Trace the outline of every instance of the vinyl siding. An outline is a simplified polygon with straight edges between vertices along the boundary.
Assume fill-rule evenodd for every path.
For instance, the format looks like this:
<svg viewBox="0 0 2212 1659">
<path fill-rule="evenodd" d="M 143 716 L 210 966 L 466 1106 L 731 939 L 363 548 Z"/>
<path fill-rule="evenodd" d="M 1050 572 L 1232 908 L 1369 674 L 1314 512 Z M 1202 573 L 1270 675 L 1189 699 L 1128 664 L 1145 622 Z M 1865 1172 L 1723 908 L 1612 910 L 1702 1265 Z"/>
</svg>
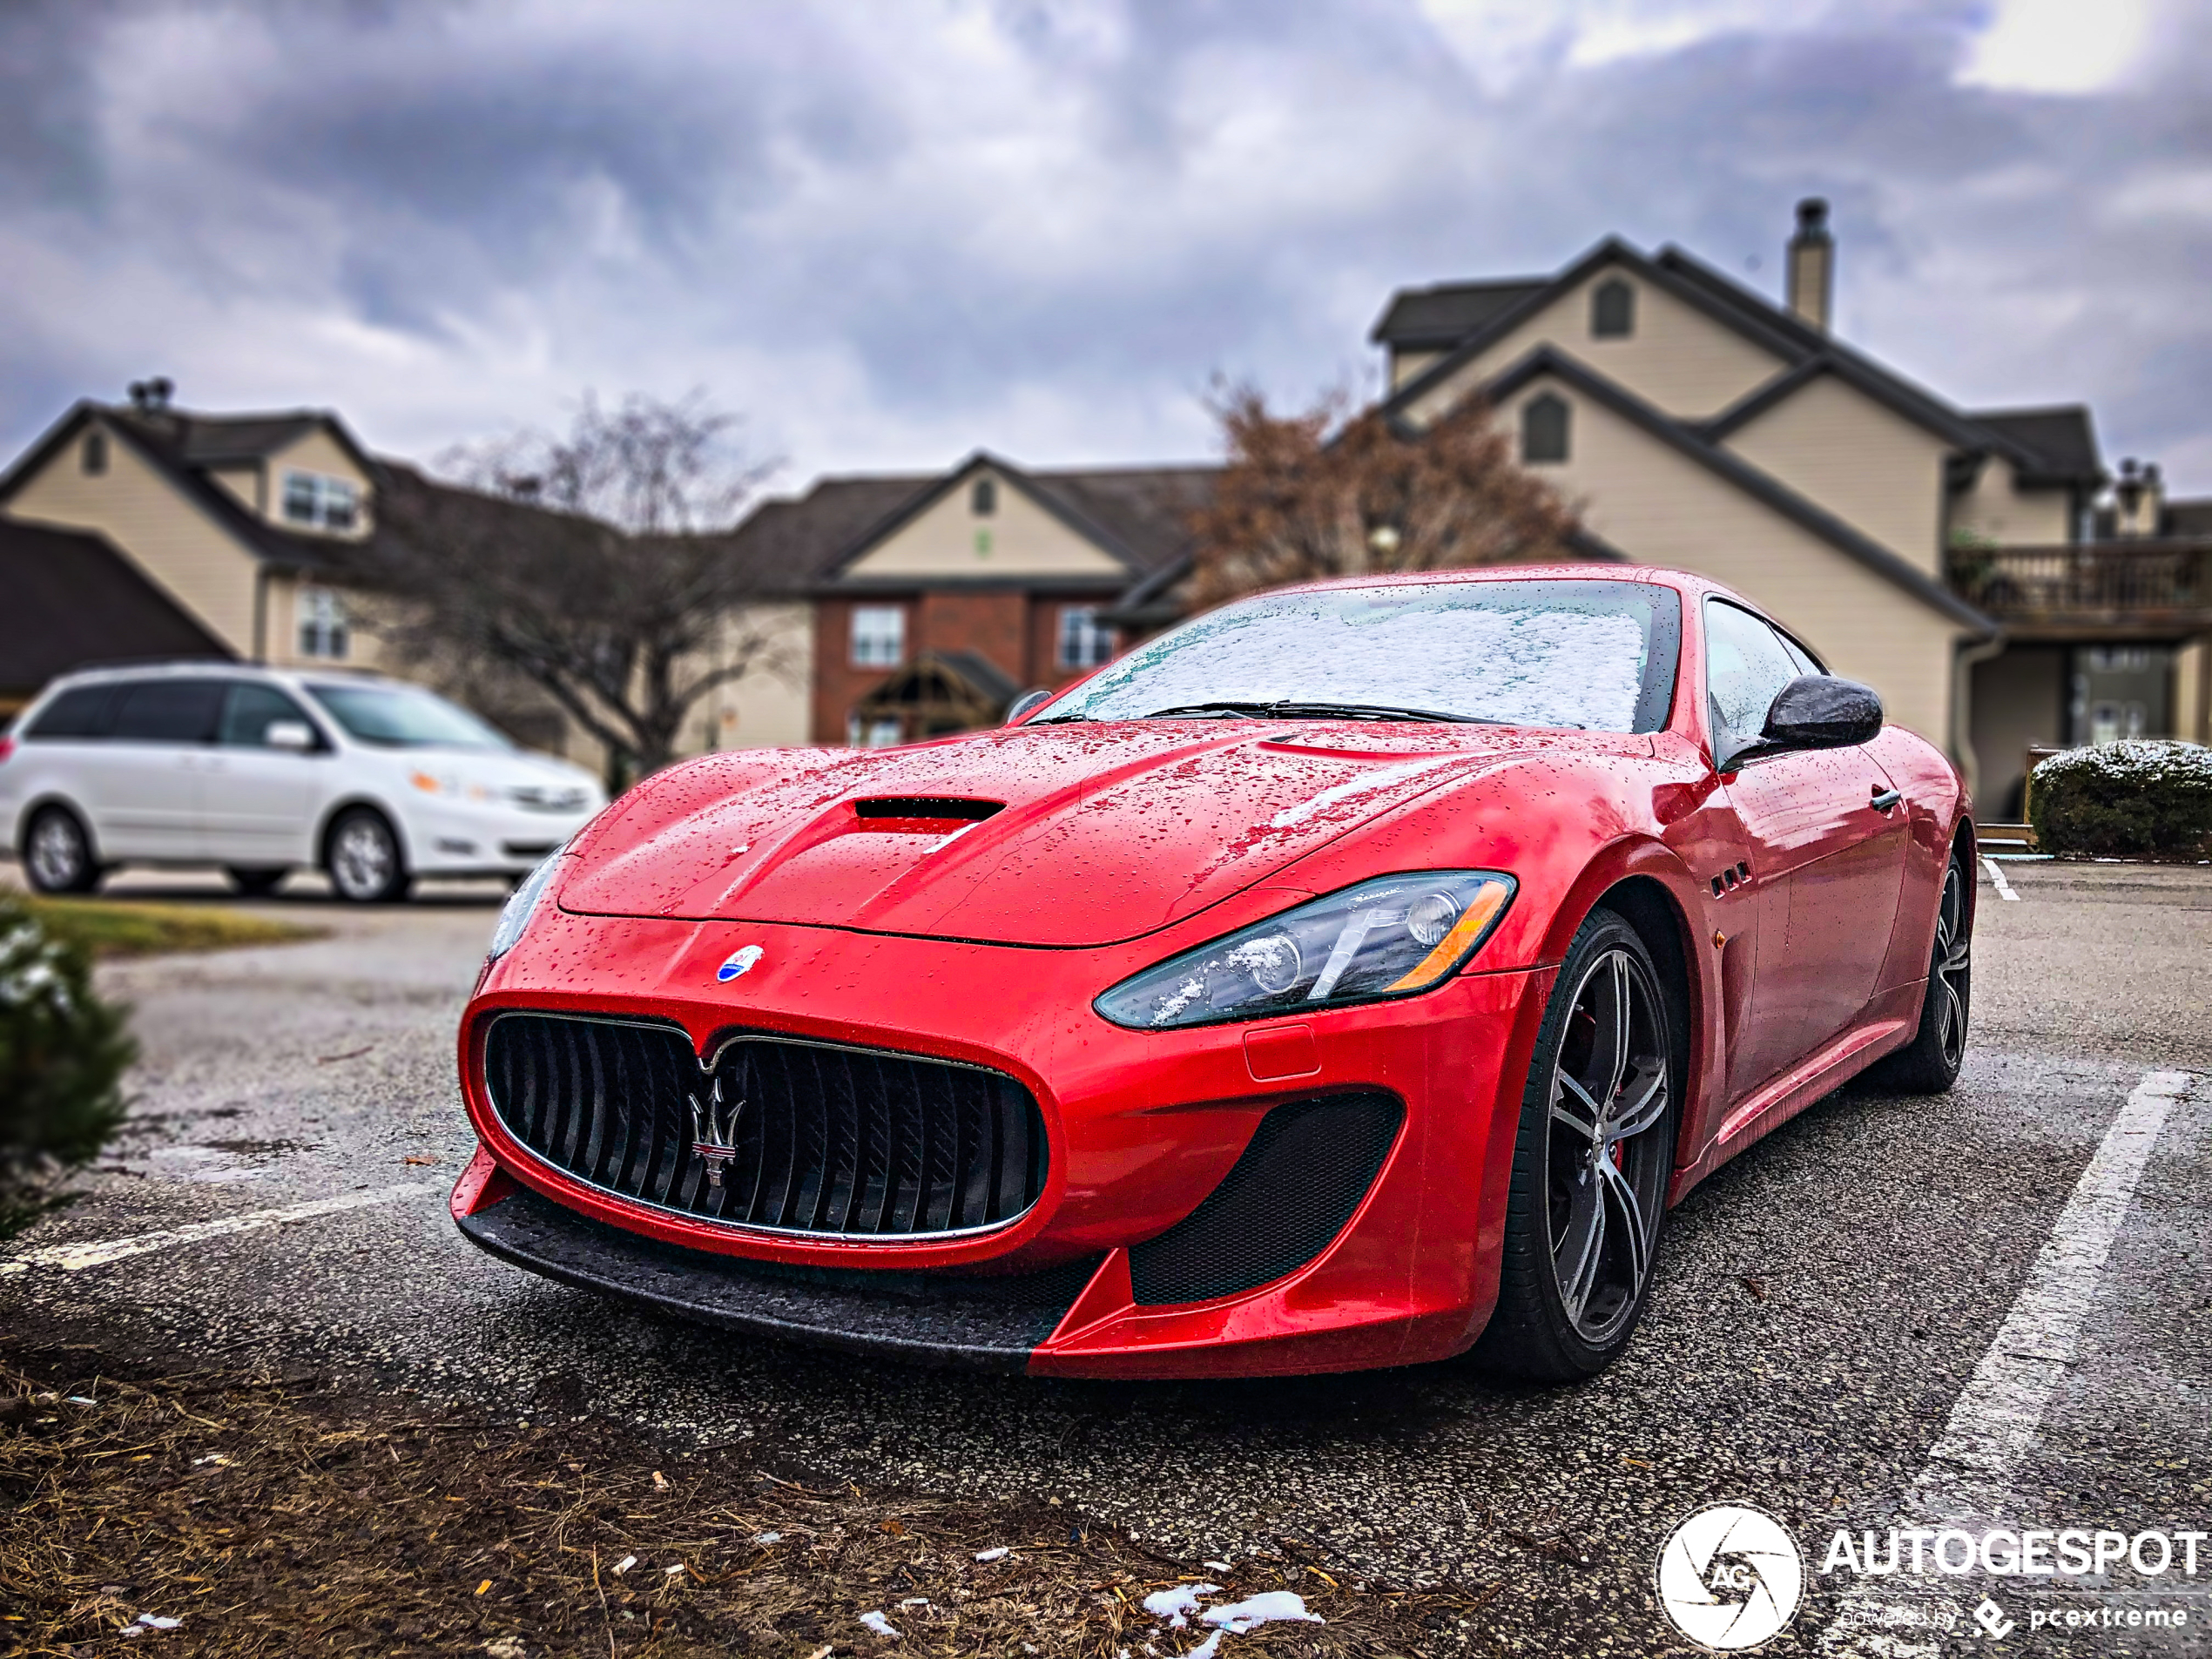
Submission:
<svg viewBox="0 0 2212 1659">
<path fill-rule="evenodd" d="M 971 480 L 965 480 L 847 568 L 843 580 L 863 581 L 872 578 L 980 578 L 1095 575 L 1127 579 L 1129 570 L 1116 558 L 1049 513 L 1003 478 L 996 478 L 996 511 L 981 518 L 971 512 Z M 988 550 L 978 550 L 979 531 L 989 536 Z"/>
<path fill-rule="evenodd" d="M 254 655 L 253 623 L 256 561 L 224 529 L 120 439 L 110 438 L 106 471 L 86 475 L 79 465 L 80 443 L 64 446 L 41 471 L 24 482 L 6 509 L 15 518 L 100 532 L 171 596 L 243 658 Z"/>
<path fill-rule="evenodd" d="M 1668 293 L 1611 268 L 1603 268 L 1513 330 L 1418 401 L 1409 413 L 1417 424 L 1433 420 L 1541 345 L 1554 345 L 1676 419 L 1707 419 L 1735 403 L 1787 367 L 1777 356 Z M 1629 283 L 1635 294 L 1633 333 L 1623 338 L 1595 338 L 1591 332 L 1591 292 L 1597 284 L 1617 277 Z"/>
<path fill-rule="evenodd" d="M 1725 447 L 1932 575 L 1940 575 L 1945 462 L 1950 449 L 1942 441 L 1830 374 L 1823 374 L 1727 438 Z"/>
<path fill-rule="evenodd" d="M 359 539 L 368 535 L 372 523 L 373 483 L 346 449 L 325 431 L 315 430 L 269 455 L 266 463 L 270 483 L 266 515 L 273 522 L 283 523 L 282 505 L 285 474 L 293 470 L 345 480 L 354 484 L 361 495 L 363 509 L 346 539 Z M 307 529 L 308 534 L 324 533 Z"/>
<path fill-rule="evenodd" d="M 2071 493 L 2064 488 L 2022 489 L 2012 462 L 1993 455 L 1984 462 L 1972 487 L 1952 498 L 1949 525 L 1952 532 L 1986 539 L 2001 546 L 2053 546 L 2072 542 Z"/>
<path fill-rule="evenodd" d="M 1565 399 L 1573 411 L 1569 461 L 1534 469 L 1581 505 L 1588 527 L 1635 561 L 1692 571 L 1733 587 L 1803 638 L 1836 672 L 1870 684 L 1881 695 L 1891 719 L 1949 749 L 1952 645 L 1959 632 L 1955 624 L 1913 596 L 1637 427 L 1544 376 L 1519 391 L 1500 413 L 1517 431 L 1520 404 L 1548 389 Z"/>
</svg>

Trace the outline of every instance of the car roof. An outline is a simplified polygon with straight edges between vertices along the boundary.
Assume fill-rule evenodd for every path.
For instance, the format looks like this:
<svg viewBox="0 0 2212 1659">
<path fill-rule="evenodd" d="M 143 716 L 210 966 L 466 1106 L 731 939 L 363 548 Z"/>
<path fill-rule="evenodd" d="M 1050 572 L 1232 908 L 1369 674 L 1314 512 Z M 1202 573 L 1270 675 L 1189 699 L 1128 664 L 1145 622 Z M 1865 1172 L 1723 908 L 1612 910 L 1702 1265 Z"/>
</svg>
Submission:
<svg viewBox="0 0 2212 1659">
<path fill-rule="evenodd" d="M 137 662 L 87 664 L 56 676 L 48 689 L 76 684 L 155 678 L 221 678 L 276 680 L 335 677 L 368 684 L 399 685 L 407 684 L 364 670 L 340 666 L 308 668 L 199 658 L 167 662 Z"/>
<path fill-rule="evenodd" d="M 1264 590 L 1268 595 L 1363 588 L 1526 581 L 1593 581 L 1623 582 L 1661 587 L 1689 595 L 1720 594 L 1757 610 L 1758 607 L 1726 587 L 1698 574 L 1667 567 L 1597 562 L 1575 562 L 1443 568 L 1362 574 L 1298 583 Z"/>
</svg>

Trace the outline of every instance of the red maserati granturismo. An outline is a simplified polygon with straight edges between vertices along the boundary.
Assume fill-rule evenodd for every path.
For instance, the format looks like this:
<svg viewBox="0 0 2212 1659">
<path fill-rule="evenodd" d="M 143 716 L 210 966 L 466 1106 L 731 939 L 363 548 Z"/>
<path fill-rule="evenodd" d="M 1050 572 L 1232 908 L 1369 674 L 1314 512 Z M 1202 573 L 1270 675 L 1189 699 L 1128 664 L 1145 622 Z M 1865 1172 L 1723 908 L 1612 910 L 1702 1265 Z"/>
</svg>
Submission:
<svg viewBox="0 0 2212 1659">
<path fill-rule="evenodd" d="M 720 753 L 658 774 L 607 808 L 513 895 L 460 1031 L 460 1071 L 480 1146 L 451 1199 L 458 1226 L 487 1251 L 543 1275 L 753 1336 L 1040 1375 L 1151 1378 L 1314 1372 L 1439 1359 L 1473 1347 L 1492 1366 L 1541 1379 L 1587 1377 L 1622 1351 L 1649 1298 L 1666 1210 L 1723 1160 L 1867 1068 L 1900 1091 L 1945 1089 L 1959 1069 L 1968 1018 L 1974 828 L 1953 766 L 1780 625 L 1704 579 L 1659 570 L 1580 564 L 1363 579 L 1275 591 L 1199 616 L 1057 695 L 1023 699 L 1006 726 L 888 750 L 789 749 Z"/>
</svg>

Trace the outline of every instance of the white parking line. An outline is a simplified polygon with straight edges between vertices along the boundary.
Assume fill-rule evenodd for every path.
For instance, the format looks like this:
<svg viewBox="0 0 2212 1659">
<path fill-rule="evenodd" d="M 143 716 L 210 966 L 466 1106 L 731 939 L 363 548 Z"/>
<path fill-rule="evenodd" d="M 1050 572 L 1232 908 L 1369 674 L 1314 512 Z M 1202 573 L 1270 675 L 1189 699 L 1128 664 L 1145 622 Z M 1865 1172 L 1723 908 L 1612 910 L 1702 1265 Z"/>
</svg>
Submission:
<svg viewBox="0 0 2212 1659">
<path fill-rule="evenodd" d="M 2010 886 L 2001 870 L 1993 858 L 1984 857 L 1981 861 L 2001 899 L 2009 901 L 2019 901 L 2019 895 Z"/>
<path fill-rule="evenodd" d="M 12 1278 L 41 1269 L 73 1272 L 135 1256 L 224 1236 L 251 1231 L 321 1215 L 368 1207 L 440 1190 L 441 1184 L 417 1182 L 253 1212 L 104 1242 L 81 1242 L 39 1248 L 0 1259 L 0 1278 Z"/>
<path fill-rule="evenodd" d="M 2003 1519 L 2013 1499 L 2013 1474 L 2032 1448 L 2051 1397 L 2077 1354 L 2079 1339 L 2114 1242 L 2175 1100 L 2188 1092 L 2192 1077 L 2185 1072 L 2147 1072 L 2112 1123 L 2065 1206 L 2010 1311 L 1952 1410 L 1945 1429 L 1904 1499 L 1911 1526 L 1961 1526 L 1973 1534 Z M 1938 1653 L 1939 1645 L 1871 1627 L 1868 1615 L 1911 1590 L 1905 1583 L 1862 1578 L 1856 1581 L 1820 1640 L 1823 1652 L 1876 1652 L 1894 1659 Z"/>
</svg>

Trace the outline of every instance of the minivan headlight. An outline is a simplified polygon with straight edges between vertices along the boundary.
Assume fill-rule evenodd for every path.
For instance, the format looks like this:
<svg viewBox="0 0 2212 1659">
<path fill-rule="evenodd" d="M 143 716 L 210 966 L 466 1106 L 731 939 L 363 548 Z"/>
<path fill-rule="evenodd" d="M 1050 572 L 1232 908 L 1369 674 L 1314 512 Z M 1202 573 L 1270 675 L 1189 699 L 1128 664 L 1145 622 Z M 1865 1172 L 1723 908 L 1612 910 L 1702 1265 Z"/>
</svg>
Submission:
<svg viewBox="0 0 2212 1659">
<path fill-rule="evenodd" d="M 1252 1019 L 1413 995 L 1431 988 L 1459 969 L 1488 938 L 1517 889 L 1512 875 L 1490 871 L 1439 871 L 1379 877 L 1317 899 L 1157 964 L 1121 982 L 1095 1000 L 1095 1010 L 1114 1024 L 1134 1029 L 1163 1029 Z"/>
<path fill-rule="evenodd" d="M 526 930 L 537 907 L 550 891 L 559 864 L 566 851 L 564 846 L 543 859 L 510 895 L 496 924 L 488 952 L 487 962 L 496 961 L 514 948 Z"/>
</svg>

